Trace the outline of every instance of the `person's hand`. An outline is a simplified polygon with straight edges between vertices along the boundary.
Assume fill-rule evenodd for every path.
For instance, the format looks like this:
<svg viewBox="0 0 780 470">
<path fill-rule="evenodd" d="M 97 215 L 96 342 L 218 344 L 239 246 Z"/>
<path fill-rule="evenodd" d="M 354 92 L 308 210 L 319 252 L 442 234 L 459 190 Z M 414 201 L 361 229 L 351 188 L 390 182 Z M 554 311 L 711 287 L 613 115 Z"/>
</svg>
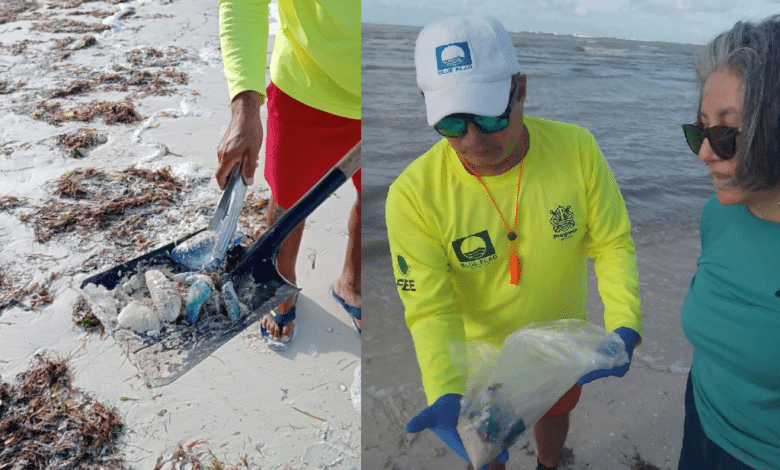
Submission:
<svg viewBox="0 0 780 470">
<path fill-rule="evenodd" d="M 622 377 L 626 374 L 630 366 L 634 348 L 640 337 L 638 333 L 632 329 L 625 327 L 620 327 L 614 331 L 624 341 L 629 360 L 626 364 L 608 369 L 601 369 L 593 371 L 580 378 L 577 384 L 581 386 L 595 380 L 609 376 Z"/>
<path fill-rule="evenodd" d="M 406 431 L 410 433 L 416 433 L 429 428 L 435 433 L 454 451 L 466 461 L 470 463 L 468 456 L 456 429 L 457 420 L 460 412 L 460 406 L 461 394 L 446 394 L 437 399 L 434 403 L 422 411 L 407 423 Z M 495 460 L 504 464 L 508 459 L 508 454 L 505 450 Z M 485 470 L 488 466 L 484 466 L 481 470 Z"/>
<path fill-rule="evenodd" d="M 254 91 L 244 91 L 235 96 L 231 104 L 231 123 L 217 148 L 218 164 L 215 176 L 220 189 L 224 189 L 230 174 L 236 164 L 243 162 L 242 173 L 243 179 L 247 186 L 252 185 L 254 174 L 258 165 L 259 153 L 263 139 L 263 129 L 260 114 L 260 95 Z"/>
</svg>

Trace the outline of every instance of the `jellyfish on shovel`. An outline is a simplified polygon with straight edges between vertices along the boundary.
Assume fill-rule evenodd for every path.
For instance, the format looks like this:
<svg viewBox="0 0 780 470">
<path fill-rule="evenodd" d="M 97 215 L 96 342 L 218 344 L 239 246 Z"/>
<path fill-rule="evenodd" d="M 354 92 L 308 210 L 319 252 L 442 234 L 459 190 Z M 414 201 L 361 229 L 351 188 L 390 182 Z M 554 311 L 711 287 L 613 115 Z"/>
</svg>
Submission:
<svg viewBox="0 0 780 470">
<path fill-rule="evenodd" d="M 244 235 L 236 231 L 237 224 L 247 187 L 241 176 L 241 164 L 234 167 L 221 199 L 207 229 L 176 246 L 171 253 L 171 258 L 181 265 L 198 272 L 215 270 L 221 266 L 228 251 L 240 244 Z M 186 303 L 186 316 L 191 326 L 195 324 L 202 306 L 216 288 L 210 277 L 204 274 L 186 273 L 184 279 L 189 287 Z M 240 303 L 231 282 L 227 282 L 220 290 L 222 301 L 232 321 L 238 320 L 240 309 Z"/>
</svg>

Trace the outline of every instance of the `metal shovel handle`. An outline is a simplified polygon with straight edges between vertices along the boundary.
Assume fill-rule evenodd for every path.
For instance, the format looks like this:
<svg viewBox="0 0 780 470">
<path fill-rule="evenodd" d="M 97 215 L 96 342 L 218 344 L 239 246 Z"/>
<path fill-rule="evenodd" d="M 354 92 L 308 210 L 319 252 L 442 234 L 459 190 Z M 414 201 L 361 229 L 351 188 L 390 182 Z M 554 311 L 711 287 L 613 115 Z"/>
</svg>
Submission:
<svg viewBox="0 0 780 470">
<path fill-rule="evenodd" d="M 361 168 L 361 141 L 351 148 L 337 164 L 296 203 L 288 210 L 256 241 L 249 247 L 243 259 L 228 276 L 238 276 L 252 271 L 254 266 L 261 260 L 275 258 L 285 238 L 337 189 Z"/>
</svg>

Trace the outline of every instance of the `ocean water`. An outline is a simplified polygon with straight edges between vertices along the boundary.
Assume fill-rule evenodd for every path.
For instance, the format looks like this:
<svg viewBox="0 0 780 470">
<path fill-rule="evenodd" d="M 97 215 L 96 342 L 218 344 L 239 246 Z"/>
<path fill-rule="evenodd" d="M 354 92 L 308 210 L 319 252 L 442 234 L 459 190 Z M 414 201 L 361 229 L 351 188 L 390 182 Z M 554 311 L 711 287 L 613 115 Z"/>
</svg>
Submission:
<svg viewBox="0 0 780 470">
<path fill-rule="evenodd" d="M 698 103 L 698 87 L 692 65 L 701 47 L 695 45 L 527 33 L 510 33 L 522 70 L 528 76 L 525 114 L 573 123 L 590 128 L 605 155 L 621 189 L 632 223 L 632 234 L 637 245 L 645 331 L 642 344 L 635 357 L 648 368 L 671 373 L 685 373 L 690 364 L 690 348 L 679 326 L 679 312 L 700 252 L 698 235 L 699 219 L 704 203 L 714 192 L 706 166 L 698 161 L 686 144 L 680 125 L 694 121 Z M 389 183 L 413 160 L 441 138 L 426 122 L 424 102 L 416 83 L 414 65 L 414 44 L 420 27 L 364 24 L 363 29 L 363 191 L 363 303 L 370 314 L 363 338 L 363 360 L 386 360 L 395 353 L 398 361 L 414 360 L 403 321 L 403 312 L 393 281 L 384 218 L 384 204 Z M 603 321 L 593 275 L 588 309 L 593 322 Z M 371 374 L 370 366 L 364 375 L 365 386 L 390 386 L 389 379 Z"/>
</svg>

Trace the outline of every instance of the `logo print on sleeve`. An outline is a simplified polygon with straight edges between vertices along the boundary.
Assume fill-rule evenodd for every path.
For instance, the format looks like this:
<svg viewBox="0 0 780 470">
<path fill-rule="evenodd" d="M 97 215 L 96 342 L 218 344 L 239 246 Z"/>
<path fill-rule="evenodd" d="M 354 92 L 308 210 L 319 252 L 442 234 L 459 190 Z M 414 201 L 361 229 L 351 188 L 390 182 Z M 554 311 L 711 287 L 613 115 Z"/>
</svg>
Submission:
<svg viewBox="0 0 780 470">
<path fill-rule="evenodd" d="M 405 278 L 399 278 L 396 282 L 397 286 L 401 291 L 405 291 L 409 292 L 416 291 L 415 283 L 414 279 L 406 279 L 411 270 L 411 269 L 405 258 L 399 254 L 396 258 L 397 265 L 398 269 Z"/>
<path fill-rule="evenodd" d="M 571 237 L 578 230 L 575 226 L 575 218 L 570 205 L 566 206 L 559 205 L 555 210 L 551 210 L 549 211 L 552 216 L 550 222 L 555 233 L 552 239 L 566 239 Z"/>
<path fill-rule="evenodd" d="M 467 42 L 460 42 L 439 46 L 435 50 L 438 73 L 440 75 L 451 73 L 457 71 L 468 70 L 473 68 L 470 50 Z"/>
<path fill-rule="evenodd" d="M 480 232 L 458 239 L 452 242 L 453 249 L 459 262 L 461 267 L 474 269 L 489 265 L 497 256 L 493 245 L 487 230 Z"/>
</svg>

